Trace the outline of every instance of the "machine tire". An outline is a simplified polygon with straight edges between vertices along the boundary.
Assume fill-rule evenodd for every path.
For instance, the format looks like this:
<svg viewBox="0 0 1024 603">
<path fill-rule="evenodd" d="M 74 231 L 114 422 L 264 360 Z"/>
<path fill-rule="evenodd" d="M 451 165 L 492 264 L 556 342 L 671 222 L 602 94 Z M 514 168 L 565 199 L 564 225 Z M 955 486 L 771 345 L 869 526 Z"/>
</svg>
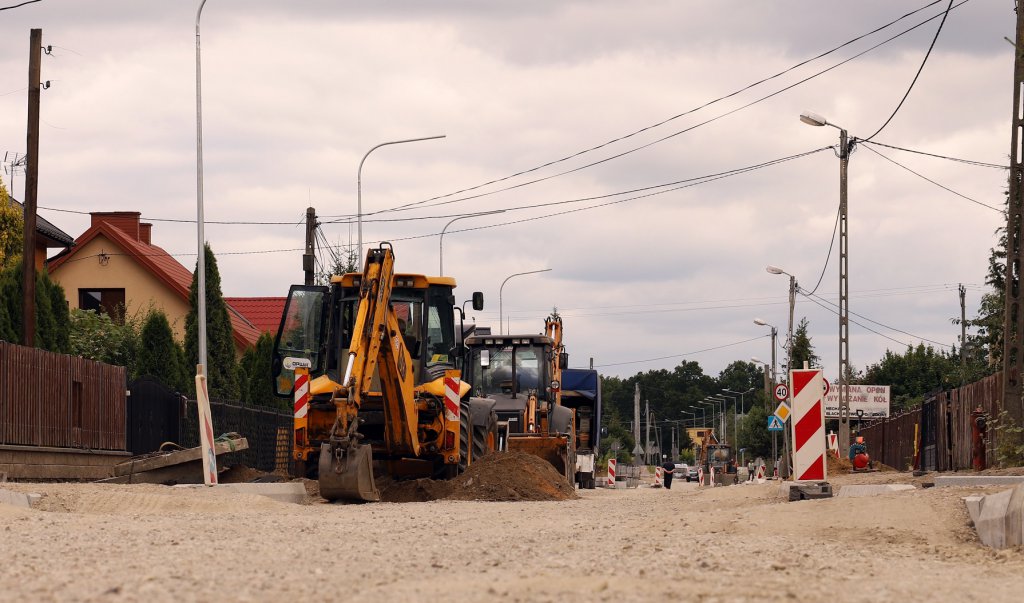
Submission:
<svg viewBox="0 0 1024 603">
<path fill-rule="evenodd" d="M 486 426 L 473 426 L 473 445 L 471 461 L 475 462 L 490 453 L 497 449 L 498 437 L 498 421 L 496 412 L 492 409 L 489 414 Z"/>
<path fill-rule="evenodd" d="M 459 446 L 460 458 L 458 462 L 457 474 L 463 473 L 471 461 L 472 445 L 472 421 L 470 405 L 466 402 L 460 403 L 460 442 Z"/>
</svg>

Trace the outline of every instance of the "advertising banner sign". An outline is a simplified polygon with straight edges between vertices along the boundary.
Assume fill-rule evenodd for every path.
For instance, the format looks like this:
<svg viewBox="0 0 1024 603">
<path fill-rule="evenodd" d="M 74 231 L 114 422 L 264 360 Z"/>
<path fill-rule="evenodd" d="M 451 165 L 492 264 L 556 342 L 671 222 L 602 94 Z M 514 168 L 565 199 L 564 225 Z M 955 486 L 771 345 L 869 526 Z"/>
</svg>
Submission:
<svg viewBox="0 0 1024 603">
<path fill-rule="evenodd" d="M 889 417 L 890 413 L 890 386 L 874 385 L 849 385 L 849 396 L 850 420 L 859 418 L 864 420 Z M 824 399 L 825 417 L 829 419 L 840 419 L 839 406 L 839 386 L 834 383 Z"/>
</svg>

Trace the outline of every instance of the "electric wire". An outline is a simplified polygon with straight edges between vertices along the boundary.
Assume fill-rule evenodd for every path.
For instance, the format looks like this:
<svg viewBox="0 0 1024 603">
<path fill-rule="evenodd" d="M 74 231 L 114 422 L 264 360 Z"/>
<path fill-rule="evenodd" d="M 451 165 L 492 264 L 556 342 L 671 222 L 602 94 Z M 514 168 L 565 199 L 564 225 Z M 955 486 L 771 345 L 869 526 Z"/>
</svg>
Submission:
<svg viewBox="0 0 1024 603">
<path fill-rule="evenodd" d="M 41 1 L 42 0 L 27 0 L 18 4 L 4 7 L 0 7 L 0 11 L 10 10 Z"/>
<path fill-rule="evenodd" d="M 885 29 L 906 18 L 937 3 L 937 0 L 868 33 L 853 39 L 817 56 L 799 63 L 790 68 L 740 89 L 658 123 L 641 129 L 629 134 L 547 163 L 478 185 L 442 195 L 373 212 L 367 215 L 388 212 L 399 211 L 422 205 L 429 207 L 474 199 L 541 182 L 572 173 L 622 157 L 665 141 L 769 99 L 860 57 L 914 30 L 935 19 L 938 15 L 929 18 L 865 50 L 799 81 L 718 116 L 634 148 L 582 166 L 537 179 L 488 192 L 434 204 L 424 205 L 431 202 L 479 189 L 489 185 L 501 182 L 563 162 L 631 137 L 737 95 L 762 83 L 769 81 L 834 52 L 846 46 Z M 954 9 L 970 0 L 962 0 Z"/>
<path fill-rule="evenodd" d="M 977 166 L 998 169 L 1009 169 L 1009 165 L 1003 165 L 977 161 L 926 152 L 893 145 L 886 144 L 875 141 L 863 140 L 859 140 L 858 142 L 916 154 Z"/>
<path fill-rule="evenodd" d="M 669 359 L 679 358 L 740 345 L 768 337 L 769 335 L 760 336 L 740 341 L 702 349 L 684 353 L 648 359 L 594 365 L 594 368 L 603 368 L 607 367 L 646 363 Z"/>
<path fill-rule="evenodd" d="M 869 151 L 924 180 L 972 203 L 997 212 L 1004 216 L 1006 215 L 1005 210 L 983 203 L 965 195 L 929 178 L 910 168 L 896 161 L 884 154 L 870 147 L 866 147 Z"/>
<path fill-rule="evenodd" d="M 949 4 L 943 14 L 937 30 L 916 74 L 910 84 L 905 94 L 889 117 L 875 133 L 863 140 L 869 141 L 882 131 L 891 121 L 896 115 L 908 97 L 929 58 L 931 52 L 942 30 L 946 19 L 953 6 L 954 0 L 949 0 Z"/>
<path fill-rule="evenodd" d="M 953 347 L 948 344 L 929 339 L 882 323 L 860 314 L 848 310 L 849 313 L 871 323 L 878 325 L 886 329 L 906 335 L 913 338 L 947 348 Z M 800 291 L 808 299 L 823 308 L 839 316 L 839 312 L 818 302 L 817 299 L 830 306 L 836 306 L 836 304 L 816 295 L 808 295 L 806 291 Z M 858 322 L 851 320 L 855 324 L 872 332 L 901 344 L 908 345 L 904 342 L 896 340 L 870 328 Z"/>
</svg>

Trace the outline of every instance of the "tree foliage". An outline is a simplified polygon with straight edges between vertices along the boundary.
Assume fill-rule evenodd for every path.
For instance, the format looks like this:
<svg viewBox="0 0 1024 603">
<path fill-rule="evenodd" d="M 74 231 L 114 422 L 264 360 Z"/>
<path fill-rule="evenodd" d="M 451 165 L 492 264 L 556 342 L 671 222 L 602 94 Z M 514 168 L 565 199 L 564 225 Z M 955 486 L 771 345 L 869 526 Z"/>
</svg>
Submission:
<svg viewBox="0 0 1024 603">
<path fill-rule="evenodd" d="M 144 376 L 153 377 L 172 389 L 182 392 L 189 390 L 190 373 L 182 363 L 184 356 L 181 345 L 174 340 L 173 332 L 166 316 L 162 311 L 153 309 L 149 312 L 142 325 L 139 337 L 137 361 L 132 374 L 136 378 Z"/>
<path fill-rule="evenodd" d="M 21 262 L 23 247 L 24 218 L 22 210 L 9 200 L 8 191 L 0 177 L 0 271 Z"/>
<path fill-rule="evenodd" d="M 206 372 L 210 398 L 229 400 L 238 400 L 240 396 L 238 366 L 235 357 L 232 327 L 227 306 L 221 291 L 221 281 L 215 257 L 208 243 L 204 246 L 205 258 L 205 291 L 206 315 L 207 363 Z M 198 263 L 194 272 L 189 296 L 190 310 L 186 317 L 185 351 L 191 367 L 196 366 L 199 362 L 198 327 Z M 193 385 L 189 393 L 195 394 Z"/>
<path fill-rule="evenodd" d="M 898 354 L 888 350 L 880 361 L 876 364 L 869 366 L 864 375 L 864 380 L 869 384 L 891 385 L 891 408 L 894 413 L 919 405 L 928 393 L 959 386 L 958 359 L 922 343 L 914 347 L 908 346 L 904 353 Z"/>
<path fill-rule="evenodd" d="M 69 352 L 69 317 L 67 305 L 62 287 L 50 279 L 48 273 L 44 271 L 37 274 L 35 288 L 35 320 L 34 343 L 37 348 L 59 353 Z M 0 338 L 15 343 L 21 343 L 23 327 L 22 283 L 23 267 L 20 262 L 0 272 Z"/>
<path fill-rule="evenodd" d="M 275 396 L 271 374 L 271 367 L 273 351 L 273 337 L 267 333 L 263 333 L 254 346 L 247 349 L 240 363 L 242 398 L 244 402 L 251 405 L 287 409 L 289 405 L 287 400 Z"/>
<path fill-rule="evenodd" d="M 809 325 L 808 321 L 805 317 L 800 320 L 796 329 L 793 334 L 793 339 L 790 345 L 790 364 L 789 369 L 802 369 L 806 361 L 808 367 L 812 368 L 816 368 L 820 367 L 820 358 L 816 353 L 808 333 Z"/>
<path fill-rule="evenodd" d="M 135 365 L 139 344 L 139 332 L 140 322 L 137 318 L 126 317 L 122 320 L 104 313 L 76 308 L 70 311 L 69 353 L 78 356 L 114 365 L 125 366 L 129 375 L 135 374 Z"/>
</svg>

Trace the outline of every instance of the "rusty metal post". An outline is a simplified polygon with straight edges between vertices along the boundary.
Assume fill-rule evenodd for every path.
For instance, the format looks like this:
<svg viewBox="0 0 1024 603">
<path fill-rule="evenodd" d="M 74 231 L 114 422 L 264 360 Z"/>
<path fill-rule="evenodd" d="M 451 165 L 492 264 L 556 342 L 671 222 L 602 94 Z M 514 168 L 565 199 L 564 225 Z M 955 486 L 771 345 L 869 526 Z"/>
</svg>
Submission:
<svg viewBox="0 0 1024 603">
<path fill-rule="evenodd" d="M 35 246 L 39 156 L 39 135 L 42 33 L 42 29 L 30 29 L 30 47 L 27 140 L 23 249 L 22 324 L 22 344 L 28 347 L 34 347 L 35 321 Z"/>
<path fill-rule="evenodd" d="M 972 436 L 972 466 L 974 470 L 979 471 L 983 470 L 987 467 L 986 458 L 985 439 L 987 432 L 987 415 L 979 405 L 971 414 Z"/>
</svg>

